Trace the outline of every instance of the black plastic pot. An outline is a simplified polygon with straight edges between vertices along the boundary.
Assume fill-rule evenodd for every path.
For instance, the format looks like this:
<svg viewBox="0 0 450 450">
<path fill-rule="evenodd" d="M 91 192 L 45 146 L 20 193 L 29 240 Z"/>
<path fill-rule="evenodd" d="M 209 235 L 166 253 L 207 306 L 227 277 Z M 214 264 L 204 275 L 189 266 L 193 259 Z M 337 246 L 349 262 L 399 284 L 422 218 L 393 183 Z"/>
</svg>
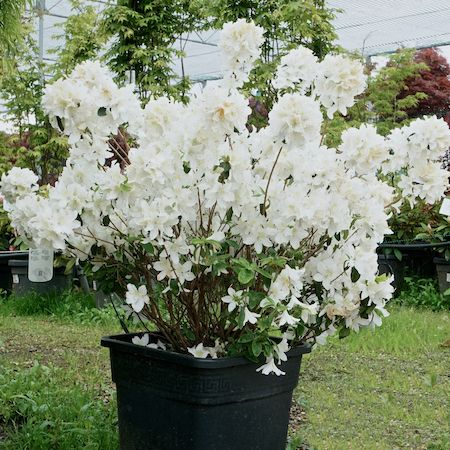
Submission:
<svg viewBox="0 0 450 450">
<path fill-rule="evenodd" d="M 286 446 L 287 430 L 293 389 L 297 386 L 302 355 L 310 351 L 310 347 L 305 345 L 294 348 L 288 354 L 288 360 L 280 367 L 287 374 L 279 377 L 272 375 L 266 376 L 256 372 L 258 365 L 243 358 L 199 359 L 185 355 L 133 345 L 131 340 L 135 333 L 102 338 L 101 345 L 110 348 L 112 376 L 117 388 L 120 444 L 122 450 L 284 450 Z"/>
<path fill-rule="evenodd" d="M 404 281 L 404 270 L 405 264 L 404 260 L 400 261 L 393 255 L 378 255 L 378 264 L 379 274 L 390 274 L 394 276 L 394 280 L 392 284 L 397 294 L 399 293 L 403 285 Z"/>
<path fill-rule="evenodd" d="M 450 241 L 448 242 L 428 243 L 422 242 L 412 243 L 390 242 L 386 242 L 379 245 L 378 251 L 382 252 L 386 249 L 399 250 L 405 259 L 407 266 L 412 273 L 424 277 L 430 277 L 434 276 L 434 269 L 433 258 L 435 253 L 435 249 L 440 248 L 445 248 L 450 246 Z"/>
<path fill-rule="evenodd" d="M 438 277 L 439 289 L 441 293 L 443 293 L 450 288 L 450 261 L 443 258 L 436 257 L 433 261 L 434 261 Z"/>
<path fill-rule="evenodd" d="M 25 260 L 17 260 L 15 259 L 9 260 L 9 266 L 11 270 L 12 280 L 12 291 L 15 295 L 20 296 L 33 291 L 44 294 L 52 292 L 58 293 L 69 289 L 72 284 L 72 276 L 64 274 L 65 269 L 62 267 L 58 268 L 54 268 L 53 278 L 47 282 L 33 282 L 28 279 L 28 258 Z"/>
<path fill-rule="evenodd" d="M 11 293 L 12 287 L 12 278 L 11 269 L 8 262 L 12 259 L 18 260 L 19 259 L 28 259 L 28 251 L 6 251 L 4 252 L 0 252 L 0 288 L 8 293 Z"/>
</svg>

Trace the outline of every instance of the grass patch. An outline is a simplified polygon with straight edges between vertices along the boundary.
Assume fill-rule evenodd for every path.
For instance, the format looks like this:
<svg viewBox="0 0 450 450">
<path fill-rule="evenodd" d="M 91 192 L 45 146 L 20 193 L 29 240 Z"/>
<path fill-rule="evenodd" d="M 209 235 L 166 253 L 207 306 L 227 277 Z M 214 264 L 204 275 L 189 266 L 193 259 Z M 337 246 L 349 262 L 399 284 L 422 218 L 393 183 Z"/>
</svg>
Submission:
<svg viewBox="0 0 450 450">
<path fill-rule="evenodd" d="M 17 316 L 12 319 L 10 310 L 5 311 L 0 304 L 0 449 L 11 450 L 25 449 L 34 450 L 54 449 L 63 450 L 83 449 L 102 450 L 117 450 L 118 444 L 115 392 L 111 379 L 108 351 L 100 346 L 100 336 L 120 332 L 118 325 L 112 326 L 103 324 L 71 323 L 53 316 Z"/>
<path fill-rule="evenodd" d="M 343 340 L 331 339 L 329 344 L 304 357 L 299 385 L 294 395 L 294 401 L 306 412 L 292 429 L 289 450 L 307 449 L 324 450 L 388 450 L 399 449 L 448 450 L 450 445 L 450 314 L 446 311 L 437 312 L 393 305 L 391 314 L 375 332 L 364 330 Z M 0 449 L 81 449 L 114 450 L 118 447 L 114 388 L 111 382 L 108 351 L 99 345 L 101 336 L 122 332 L 113 313 L 108 319 L 96 320 L 98 312 L 82 299 L 63 297 L 57 302 L 33 299 L 44 303 L 36 306 L 30 298 L 20 305 L 16 299 L 3 300 L 0 305 Z"/>
<path fill-rule="evenodd" d="M 51 365 L 46 366 L 36 362 L 31 368 L 19 371 L 15 369 L 4 369 L 0 375 L 0 423 L 4 440 L 0 442 L 0 447 L 6 450 L 33 449 L 118 449 L 118 440 L 116 431 L 117 421 L 111 387 L 105 391 L 76 380 L 71 372 Z"/>
<path fill-rule="evenodd" d="M 50 316 L 59 320 L 73 323 L 90 325 L 95 324 L 108 325 L 112 327 L 119 321 L 111 305 L 101 309 L 96 308 L 93 296 L 77 291 L 70 291 L 63 293 L 51 293 L 44 295 L 33 292 L 20 296 L 16 296 L 12 295 L 8 297 L 0 299 L 0 311 L 3 316 L 9 315 L 30 316 Z"/>
<path fill-rule="evenodd" d="M 353 334 L 344 340 L 332 339 L 327 346 L 318 349 L 304 359 L 300 381 L 295 397 L 307 413 L 307 420 L 296 435 L 297 440 L 308 443 L 308 448 L 320 450 L 345 450 L 360 449 L 375 450 L 410 449 L 447 450 L 450 446 L 450 349 L 447 345 L 450 338 L 450 317 L 448 313 L 436 313 L 405 308 L 395 308 L 389 318 L 385 319 L 383 326 L 375 331 L 365 330 L 358 334 Z"/>
</svg>

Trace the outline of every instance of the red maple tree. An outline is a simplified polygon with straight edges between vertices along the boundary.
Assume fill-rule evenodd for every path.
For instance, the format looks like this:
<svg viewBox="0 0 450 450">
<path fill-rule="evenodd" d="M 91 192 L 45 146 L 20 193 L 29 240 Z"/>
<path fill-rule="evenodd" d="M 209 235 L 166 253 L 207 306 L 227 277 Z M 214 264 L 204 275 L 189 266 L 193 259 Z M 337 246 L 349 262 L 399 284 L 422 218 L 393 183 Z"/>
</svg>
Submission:
<svg viewBox="0 0 450 450">
<path fill-rule="evenodd" d="M 427 94 L 427 98 L 420 101 L 416 107 L 412 108 L 407 111 L 409 117 L 414 118 L 426 115 L 435 115 L 439 117 L 444 117 L 450 127 L 450 66 L 446 58 L 437 50 L 433 48 L 425 48 L 417 51 L 414 57 L 415 61 L 421 63 L 425 63 L 430 70 L 422 70 L 418 76 L 410 79 L 406 82 L 406 86 L 400 97 L 414 94 L 418 92 L 423 92 Z"/>
</svg>

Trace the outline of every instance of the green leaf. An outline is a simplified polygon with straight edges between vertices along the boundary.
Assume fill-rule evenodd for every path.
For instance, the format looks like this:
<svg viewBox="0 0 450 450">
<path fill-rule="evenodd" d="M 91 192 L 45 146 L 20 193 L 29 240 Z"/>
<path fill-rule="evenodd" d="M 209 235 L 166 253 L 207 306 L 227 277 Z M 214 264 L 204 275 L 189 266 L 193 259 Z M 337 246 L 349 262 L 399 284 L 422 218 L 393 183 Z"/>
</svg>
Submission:
<svg viewBox="0 0 450 450">
<path fill-rule="evenodd" d="M 153 255 L 154 253 L 154 246 L 150 243 L 145 243 L 147 244 L 143 244 L 142 246 L 146 252 L 147 253 Z"/>
<path fill-rule="evenodd" d="M 257 272 L 264 276 L 265 278 L 269 279 L 273 278 L 272 277 L 271 273 L 263 269 L 256 267 L 255 270 Z"/>
<path fill-rule="evenodd" d="M 239 338 L 239 343 L 244 343 L 242 344 L 248 343 L 254 341 L 255 337 L 256 336 L 252 333 L 247 333 L 243 335 Z"/>
<path fill-rule="evenodd" d="M 238 272 L 238 279 L 241 284 L 246 284 L 250 283 L 253 279 L 254 278 L 254 274 L 252 271 L 245 269 L 243 269 Z"/>
<path fill-rule="evenodd" d="M 70 274 L 72 272 L 73 268 L 74 267 L 76 262 L 76 258 L 72 258 L 67 262 L 66 267 L 64 273 L 66 275 Z"/>
<path fill-rule="evenodd" d="M 350 335 L 350 329 L 348 328 L 341 328 L 339 332 L 339 339 L 342 339 Z"/>
<path fill-rule="evenodd" d="M 225 240 L 225 243 L 229 245 L 229 247 L 231 247 L 237 249 L 239 248 L 239 244 L 235 241 L 230 239 L 226 239 L 228 240 Z"/>
<path fill-rule="evenodd" d="M 64 125 L 63 121 L 62 120 L 59 116 L 56 116 L 57 123 L 60 130 L 63 132 L 65 128 Z"/>
<path fill-rule="evenodd" d="M 253 270 L 254 268 L 254 267 L 247 259 L 243 258 L 239 258 L 237 259 L 233 259 L 231 262 L 236 265 L 244 268 L 248 270 Z"/>
<path fill-rule="evenodd" d="M 257 357 L 261 354 L 262 350 L 262 346 L 260 342 L 256 340 L 253 340 L 251 347 L 253 355 L 256 357 Z"/>
<path fill-rule="evenodd" d="M 393 251 L 396 258 L 400 261 L 402 261 L 402 254 L 400 250 L 396 248 Z"/>
<path fill-rule="evenodd" d="M 245 315 L 245 311 L 244 308 L 241 308 L 239 313 L 238 320 L 238 324 L 239 328 L 242 328 L 244 324 Z"/>
<path fill-rule="evenodd" d="M 354 283 L 358 281 L 360 277 L 360 273 L 358 271 L 355 267 L 352 267 L 351 272 L 351 281 Z"/>
</svg>

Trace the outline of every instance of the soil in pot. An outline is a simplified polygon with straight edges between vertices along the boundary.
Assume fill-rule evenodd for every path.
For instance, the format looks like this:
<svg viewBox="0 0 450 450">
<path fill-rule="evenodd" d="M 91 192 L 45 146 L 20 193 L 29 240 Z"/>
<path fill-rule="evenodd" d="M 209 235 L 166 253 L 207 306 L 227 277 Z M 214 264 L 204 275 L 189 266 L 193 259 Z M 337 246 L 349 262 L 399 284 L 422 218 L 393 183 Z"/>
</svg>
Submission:
<svg viewBox="0 0 450 450">
<path fill-rule="evenodd" d="M 133 334 L 102 338 L 102 345 L 110 348 L 112 376 L 117 388 L 120 444 L 123 450 L 285 450 L 293 388 L 297 386 L 302 355 L 311 351 L 307 345 L 294 348 L 288 354 L 288 360 L 280 367 L 287 374 L 279 377 L 272 375 L 266 376 L 255 371 L 259 365 L 242 358 L 197 359 L 190 356 L 133 345 L 131 341 Z"/>
</svg>

